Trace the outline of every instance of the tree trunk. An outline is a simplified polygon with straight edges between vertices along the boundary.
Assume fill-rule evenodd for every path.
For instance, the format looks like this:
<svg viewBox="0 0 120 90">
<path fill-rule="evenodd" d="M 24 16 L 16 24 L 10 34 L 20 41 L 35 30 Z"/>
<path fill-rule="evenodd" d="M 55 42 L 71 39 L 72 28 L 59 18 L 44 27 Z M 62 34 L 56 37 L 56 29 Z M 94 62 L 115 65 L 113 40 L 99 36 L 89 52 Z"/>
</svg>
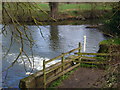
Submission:
<svg viewBox="0 0 120 90">
<path fill-rule="evenodd" d="M 50 16 L 55 19 L 57 18 L 58 8 L 58 3 L 56 2 L 49 2 L 50 12 Z"/>
</svg>

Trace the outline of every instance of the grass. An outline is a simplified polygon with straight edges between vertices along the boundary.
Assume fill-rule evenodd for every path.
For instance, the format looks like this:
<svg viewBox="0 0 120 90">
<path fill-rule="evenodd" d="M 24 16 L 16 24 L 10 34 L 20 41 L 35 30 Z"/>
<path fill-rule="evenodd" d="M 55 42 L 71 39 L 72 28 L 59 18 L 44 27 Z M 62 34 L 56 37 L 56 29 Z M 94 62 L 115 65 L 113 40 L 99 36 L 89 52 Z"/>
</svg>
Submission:
<svg viewBox="0 0 120 90">
<path fill-rule="evenodd" d="M 104 40 L 100 42 L 100 44 L 113 45 L 120 45 L 120 38 L 111 38 L 113 39 Z"/>
<path fill-rule="evenodd" d="M 49 8 L 49 4 L 47 3 L 40 3 L 42 4 L 38 4 L 36 5 L 42 9 L 42 10 L 49 11 L 50 9 Z"/>
<path fill-rule="evenodd" d="M 36 8 L 34 7 L 30 7 L 33 8 L 30 12 L 29 10 L 29 6 L 28 8 L 29 5 L 26 3 L 18 3 L 20 4 L 18 9 L 18 11 L 16 7 L 18 6 L 14 3 L 9 3 L 9 6 L 7 3 L 6 5 L 8 12 L 9 10 L 10 15 L 14 16 L 14 17 L 22 22 L 23 20 L 23 23 L 25 19 L 25 21 L 29 20 L 27 21 L 32 21 L 32 17 L 31 17 L 32 15 L 35 19 L 36 17 L 38 21 L 51 20 L 52 18 L 50 16 L 48 10 L 49 12 L 49 4 L 47 3 L 39 3 L 33 4 L 37 6 Z M 90 18 L 91 10 L 92 6 L 91 8 L 91 4 L 87 3 L 75 4 L 70 4 L 60 3 L 59 5 L 59 9 L 58 18 L 76 17 L 78 16 L 79 17 Z M 99 16 L 100 20 L 102 20 L 105 14 L 105 16 L 107 15 L 106 19 L 107 18 L 110 16 L 108 15 L 112 15 L 108 12 L 107 11 L 104 15 L 104 11 L 101 14 L 99 10 L 107 10 L 111 10 L 111 8 L 108 2 L 105 7 L 105 4 L 101 3 L 97 3 L 96 11 L 97 10 L 99 11 L 91 12 L 97 16 Z M 5 14 L 7 13 L 3 13 L 4 19 L 6 22 L 10 22 L 10 20 L 8 16 L 8 15 Z M 79 22 L 80 24 L 82 20 L 80 22 L 80 20 L 76 23 L 77 22 L 73 22 L 74 25 L 78 25 Z M 39 8 L 43 9 L 42 10 L 47 12 L 47 14 L 41 11 Z M 68 24 L 69 23 L 63 22 L 64 23 Z M 92 23 L 90 20 L 90 24 Z M 81 23 L 84 23 L 85 21 L 83 22 Z M 85 22 L 89 23 L 88 22 L 88 21 Z M 96 21 L 98 21 L 97 19 Z"/>
<path fill-rule="evenodd" d="M 88 3 L 84 3 L 80 4 L 60 4 L 59 7 L 60 11 L 65 11 L 69 9 L 73 9 L 84 10 L 91 10 L 92 9 L 92 5 Z M 97 5 L 96 9 L 99 10 L 108 9 L 108 10 L 112 8 L 108 5 L 105 6 L 105 4 L 97 3 Z"/>
<path fill-rule="evenodd" d="M 97 68 L 99 66 L 95 65 L 91 64 L 92 65 L 88 64 L 82 63 L 79 65 L 82 67 L 92 68 L 93 67 Z"/>
<path fill-rule="evenodd" d="M 85 10 L 91 10 L 92 9 L 92 4 L 88 3 L 74 4 L 69 4 L 61 3 L 58 5 L 59 11 L 60 12 L 72 11 L 76 10 L 80 11 Z M 97 5 L 93 5 L 96 7 L 93 7 L 94 9 L 99 10 L 109 10 L 113 8 L 108 4 L 98 3 L 95 4 Z M 38 8 L 32 7 L 34 10 L 38 10 L 36 9 L 40 8 L 45 11 L 49 11 L 50 10 L 49 5 L 48 3 L 35 3 L 34 5 L 38 6 L 36 7 Z M 10 4 L 5 4 L 7 8 L 8 6 L 8 10 L 10 8 L 12 10 L 16 10 L 16 8 L 18 5 L 15 3 L 8 3 Z M 30 4 L 29 2 L 29 4 L 25 3 L 19 3 L 19 8 L 19 9 L 23 9 L 24 7 L 24 10 L 27 10 Z"/>
<path fill-rule="evenodd" d="M 70 4 L 60 3 L 58 7 L 60 12 L 66 11 L 69 10 L 76 10 L 74 9 L 79 10 L 91 10 L 92 8 L 92 4 L 88 3 L 74 4 Z M 94 8 L 98 9 L 96 10 L 102 10 L 107 9 L 108 10 L 112 9 L 110 5 L 111 4 L 106 3 L 108 4 L 99 3 L 95 3 L 97 4 L 94 6 L 98 6 Z M 40 4 L 36 4 L 44 10 L 50 11 L 49 10 L 49 4 L 47 3 L 38 3 Z"/>
<path fill-rule="evenodd" d="M 28 5 L 32 3 L 26 4 L 28 3 L 19 3 L 19 6 L 15 3 L 9 3 L 9 6 L 8 4 L 4 4 L 7 6 L 5 6 L 9 12 L 11 16 L 12 14 L 16 19 L 18 18 L 18 21 L 20 19 L 21 22 L 25 20 L 27 21 L 28 19 L 29 21 L 33 19 L 32 18 L 31 16 L 33 16 L 33 17 L 38 19 L 38 21 L 51 20 L 51 18 L 49 14 L 50 9 L 49 8 L 49 4 L 47 3 L 37 3 L 33 4 L 37 7 L 31 7 L 33 6 L 32 5 Z M 91 4 L 87 3 L 75 4 L 71 4 L 59 3 L 59 10 L 58 17 L 61 18 L 74 17 L 78 16 L 83 17 L 89 17 L 89 16 L 91 12 Z M 97 14 L 95 15 L 101 15 L 99 14 L 99 10 L 105 10 L 104 9 L 110 10 L 111 8 L 109 4 L 108 5 L 107 3 L 105 8 L 103 3 L 97 3 L 97 9 L 95 10 L 98 10 L 97 12 L 93 12 Z M 8 22 L 10 21 L 8 15 L 7 17 L 6 13 L 3 13 L 4 18 L 5 16 L 5 21 L 9 21 Z M 41 11 L 42 10 L 47 12 L 47 14 Z M 22 17 L 22 19 L 19 18 L 20 17 Z M 33 8 L 30 10 L 28 9 Z M 16 7 L 18 6 L 18 8 Z M 28 6 L 32 6 L 30 7 Z"/>
</svg>

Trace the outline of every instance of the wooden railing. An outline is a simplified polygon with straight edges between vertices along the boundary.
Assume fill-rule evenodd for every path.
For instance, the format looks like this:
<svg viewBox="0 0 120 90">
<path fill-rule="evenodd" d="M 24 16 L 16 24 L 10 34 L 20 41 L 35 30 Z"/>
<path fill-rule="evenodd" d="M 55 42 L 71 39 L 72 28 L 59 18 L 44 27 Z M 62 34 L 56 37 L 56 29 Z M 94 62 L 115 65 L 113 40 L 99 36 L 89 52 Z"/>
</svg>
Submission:
<svg viewBox="0 0 120 90">
<path fill-rule="evenodd" d="M 70 54 L 71 53 L 75 54 L 73 52 L 78 50 L 78 53 L 80 53 L 81 48 L 81 44 L 79 42 L 79 47 L 68 52 L 64 53 L 61 54 L 61 55 L 47 61 L 44 60 L 43 63 L 43 69 L 44 83 L 44 88 L 46 88 L 46 85 L 52 81 L 56 79 L 62 75 L 77 67 L 80 65 L 79 63 L 67 69 L 63 67 L 65 67 L 65 64 L 70 63 L 81 57 L 80 54 L 79 56 L 75 56 L 74 59 L 68 60 L 69 61 L 65 60 L 65 56 Z M 58 59 L 61 58 L 61 64 L 56 66 L 53 68 L 49 70 L 46 70 L 46 64 L 47 64 L 57 59 Z M 47 77 L 47 74 L 59 68 L 60 68 L 61 68 L 61 72 L 59 73 L 55 76 L 47 80 L 46 75 Z"/>
<path fill-rule="evenodd" d="M 48 85 L 53 81 L 66 73 L 77 67 L 81 65 L 81 66 L 87 64 L 88 66 L 92 65 L 91 66 L 97 65 L 98 67 L 102 65 L 104 65 L 105 66 L 109 64 L 110 60 L 112 60 L 114 56 L 115 59 L 118 55 L 119 57 L 120 55 L 119 51 L 118 53 L 114 52 L 113 54 L 113 52 L 105 53 L 82 53 L 81 50 L 81 46 L 80 42 L 78 47 L 79 48 L 77 48 L 65 53 L 62 53 L 61 55 L 47 61 L 44 60 L 43 63 L 43 70 L 41 70 L 25 78 L 20 80 L 20 88 L 44 88 L 42 87 L 46 88 L 47 86 Z M 60 61 L 55 64 L 51 65 L 52 66 L 47 67 L 47 64 L 55 60 L 59 59 L 60 57 Z"/>
<path fill-rule="evenodd" d="M 106 53 L 81 53 L 81 45 L 79 42 L 78 48 L 77 48 L 65 53 L 62 53 L 61 55 L 47 61 L 44 60 L 43 63 L 43 75 L 44 79 L 43 77 L 44 81 L 44 87 L 45 89 L 48 84 L 56 79 L 61 76 L 73 69 L 81 65 L 79 64 L 82 62 L 85 62 L 80 60 L 83 59 L 96 60 L 96 57 L 89 57 L 84 55 L 89 55 L 104 56 L 110 56 L 110 54 Z M 54 67 L 50 69 L 46 69 L 46 64 L 47 64 L 55 60 L 59 59 L 60 57 L 61 59 L 61 63 L 58 64 L 60 65 L 54 66 Z M 47 74 L 48 74 L 58 69 L 61 69 L 61 71 L 54 76 L 50 78 L 47 78 Z M 74 56 L 72 59 L 68 59 L 64 57 L 67 55 L 69 55 L 68 58 L 70 55 L 68 54 L 73 53 L 74 54 Z M 70 63 L 72 62 L 78 62 L 76 64 L 70 67 L 65 66 L 67 65 L 65 64 Z M 72 52 L 77 51 L 78 49 L 78 52 L 76 53 L 74 53 Z M 88 62 L 86 63 L 90 63 L 92 62 Z"/>
</svg>

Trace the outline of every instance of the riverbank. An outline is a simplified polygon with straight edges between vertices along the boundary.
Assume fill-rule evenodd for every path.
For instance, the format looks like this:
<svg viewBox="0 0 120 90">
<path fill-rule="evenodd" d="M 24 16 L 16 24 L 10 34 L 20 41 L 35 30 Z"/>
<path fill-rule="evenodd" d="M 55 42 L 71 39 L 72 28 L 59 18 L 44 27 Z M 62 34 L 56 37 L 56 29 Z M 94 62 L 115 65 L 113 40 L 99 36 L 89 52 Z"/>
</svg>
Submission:
<svg viewBox="0 0 120 90">
<path fill-rule="evenodd" d="M 100 44 L 101 46 L 101 44 L 110 45 L 120 45 L 120 38 L 112 38 L 110 39 L 101 41 Z"/>
<path fill-rule="evenodd" d="M 58 13 L 58 17 L 57 15 L 56 19 L 54 19 L 49 16 L 49 12 L 47 12 L 47 14 L 40 11 L 35 12 L 38 13 L 38 12 L 41 13 L 37 16 L 35 15 L 38 15 L 33 12 L 33 14 L 36 14 L 32 16 L 34 17 L 30 17 L 33 15 L 25 15 L 27 14 L 22 15 L 18 14 L 20 15 L 18 16 L 13 17 L 20 23 L 29 23 L 33 24 L 32 23 L 34 24 L 38 23 L 36 24 L 42 25 L 48 24 L 48 25 L 53 22 L 53 23 L 56 22 L 54 23 L 58 22 L 57 23 L 61 22 L 59 23 L 64 24 L 64 21 L 76 21 L 74 20 L 79 21 L 84 21 L 93 20 L 100 19 L 104 19 L 104 18 L 107 13 L 111 13 L 110 11 L 98 10 L 95 11 L 95 13 L 90 11 L 91 10 L 87 10 L 83 11 L 74 11 L 78 13 L 76 14 L 71 15 L 70 13 L 61 12 L 63 13 Z M 13 21 L 5 14 L 7 13 L 3 13 L 3 23 L 10 23 Z M 11 12 L 16 12 L 11 10 L 7 12 L 13 13 Z M 93 13 L 94 15 L 91 14 Z M 20 18 L 22 17 L 23 19 Z M 70 23 L 65 23 L 68 24 Z M 36 23 L 35 22 L 36 20 Z"/>
<path fill-rule="evenodd" d="M 30 3 L 31 7 L 29 7 L 29 4 L 25 3 L 19 3 L 19 5 L 15 3 L 9 3 L 9 8 L 7 5 L 5 6 L 6 10 L 3 9 L 3 23 L 11 23 L 12 21 L 12 19 L 9 17 L 13 17 L 13 19 L 14 21 L 14 18 L 16 23 L 16 19 L 19 23 L 31 23 L 36 24 L 36 23 L 40 25 L 44 25 L 45 23 L 50 24 L 49 22 L 59 22 L 63 23 L 62 21 L 68 20 L 69 21 L 74 20 L 83 21 L 91 19 L 99 19 L 108 18 L 109 14 L 110 16 L 111 10 L 111 6 L 110 6 L 108 2 L 108 4 L 100 3 L 95 3 L 95 5 L 93 4 L 86 3 L 74 4 L 70 4 L 60 3 L 58 7 L 58 11 L 57 15 L 55 19 L 51 18 L 50 15 L 49 4 L 47 3 L 42 3 L 44 4 L 39 3 L 35 3 L 35 4 Z M 92 5 L 96 7 L 97 8 L 93 8 Z M 95 6 L 96 4 L 97 6 L 97 7 Z M 7 11 L 8 13 L 5 12 Z M 32 6 L 33 4 L 33 8 Z"/>
<path fill-rule="evenodd" d="M 120 67 L 120 38 L 119 37 L 115 37 L 113 38 L 109 38 L 111 39 L 101 41 L 100 44 L 100 48 L 98 52 L 101 53 L 101 52 L 104 53 L 108 53 L 112 54 L 110 55 L 115 54 L 114 56 L 109 56 L 112 58 L 110 59 L 109 60 L 109 67 L 108 67 L 106 76 L 104 77 L 106 81 L 105 82 L 105 89 L 106 87 L 109 88 L 107 87 L 111 88 L 115 87 L 116 88 L 120 88 L 120 77 L 119 79 L 120 71 L 119 73 Z"/>
<path fill-rule="evenodd" d="M 106 69 L 102 70 L 104 69 L 95 68 L 95 67 L 90 68 L 80 67 L 75 70 L 72 71 L 66 75 L 62 76 L 62 77 L 51 84 L 49 88 L 116 88 L 120 87 L 119 82 L 120 84 L 119 77 L 119 71 L 118 73 L 119 67 L 117 67 L 116 69 L 117 64 L 119 66 L 119 56 L 112 56 L 106 68 Z M 112 52 L 113 53 L 118 53 L 120 50 L 119 46 L 120 44 L 118 41 L 119 41 L 119 37 L 118 39 L 114 39 L 114 40 L 115 41 L 110 41 L 113 40 L 113 39 L 105 40 L 101 42 L 100 43 L 101 46 L 99 50 L 99 53 L 103 52 L 104 53 Z M 111 48 L 109 52 L 109 50 L 110 46 Z"/>
</svg>

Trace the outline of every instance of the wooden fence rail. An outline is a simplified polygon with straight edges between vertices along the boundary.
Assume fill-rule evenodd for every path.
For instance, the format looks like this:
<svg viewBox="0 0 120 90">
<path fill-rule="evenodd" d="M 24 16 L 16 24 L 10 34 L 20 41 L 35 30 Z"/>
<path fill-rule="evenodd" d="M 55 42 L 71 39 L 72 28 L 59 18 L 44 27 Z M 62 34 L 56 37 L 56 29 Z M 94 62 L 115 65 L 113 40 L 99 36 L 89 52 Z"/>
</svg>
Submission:
<svg viewBox="0 0 120 90">
<path fill-rule="evenodd" d="M 110 54 L 106 53 L 75 53 L 73 54 L 84 55 L 92 55 L 105 56 L 110 56 Z"/>
<path fill-rule="evenodd" d="M 46 64 L 57 59 L 64 57 L 64 56 L 73 52 L 80 49 L 80 48 L 81 47 L 77 48 L 65 53 L 62 53 L 61 55 L 54 58 L 47 61 L 45 61 L 45 65 Z"/>
<path fill-rule="evenodd" d="M 61 55 L 47 61 L 44 60 L 43 63 L 43 69 L 44 83 L 44 88 L 46 88 L 47 84 L 59 77 L 64 74 L 78 66 L 80 65 L 78 64 L 76 64 L 76 65 L 65 70 L 64 68 L 66 63 L 70 63 L 76 59 L 80 57 L 80 55 L 75 57 L 73 58 L 75 59 L 69 60 L 70 61 L 65 60 L 65 55 L 67 55 L 74 52 L 74 51 L 78 50 L 79 54 L 80 53 L 81 45 L 79 42 L 78 48 L 77 48 L 65 53 L 62 53 Z M 49 70 L 46 70 L 46 64 L 47 64 L 57 59 L 58 59 L 61 58 L 61 64 Z M 59 68 L 60 68 L 61 68 L 61 73 L 59 73 L 55 76 L 52 78 L 47 80 L 46 77 L 47 74 Z"/>
<path fill-rule="evenodd" d="M 101 64 L 106 65 L 107 65 L 108 61 L 107 63 L 108 59 L 110 61 L 109 59 L 112 59 L 113 56 L 117 56 L 120 55 L 119 53 L 82 53 L 81 50 L 81 45 L 79 42 L 78 48 L 68 51 L 70 52 L 62 53 L 61 55 L 47 61 L 43 60 L 43 70 L 41 70 L 41 71 L 34 74 L 26 78 L 21 80 L 20 87 L 24 87 L 28 88 L 35 87 L 33 88 L 37 87 L 46 88 L 47 86 L 48 85 L 53 81 L 66 73 L 79 66 L 81 65 L 79 64 L 85 64 L 92 65 L 94 64 L 100 66 Z M 47 64 L 55 60 L 57 60 L 58 59 L 62 60 L 61 61 L 54 64 L 48 67 L 46 67 Z M 95 57 L 89 56 L 87 55 L 92 55 Z"/>
<path fill-rule="evenodd" d="M 90 63 L 88 64 L 92 63 L 97 64 L 101 64 L 104 62 L 92 62 L 86 61 L 88 62 L 84 61 L 81 61 L 81 59 L 84 59 L 95 60 L 99 57 L 93 57 L 83 56 L 86 55 L 90 55 L 105 56 L 110 56 L 110 54 L 106 53 L 81 53 L 80 49 L 81 51 L 81 45 L 79 42 L 78 48 L 77 48 L 65 53 L 62 53 L 61 55 L 47 61 L 44 60 L 43 63 L 43 69 L 44 83 L 44 88 L 46 88 L 47 84 L 51 82 L 59 77 L 63 75 L 69 71 L 79 66 L 81 62 L 82 63 Z M 47 64 L 57 59 L 58 59 L 61 58 L 61 63 L 58 65 L 54 67 L 49 70 L 46 70 L 46 64 Z M 48 74 L 58 69 L 61 69 L 61 71 L 54 76 L 48 79 L 47 77 L 46 79 L 47 74 Z M 67 68 L 64 68 L 67 63 L 71 63 L 72 62 L 73 63 L 74 62 L 78 63 L 74 65 L 73 66 L 66 69 Z M 71 53 L 78 55 L 76 57 L 74 54 L 74 57 L 70 59 L 70 58 L 68 55 L 69 58 L 65 58 L 65 55 L 67 55 Z M 75 51 L 78 50 L 78 52 L 76 53 L 72 53 Z"/>
</svg>

